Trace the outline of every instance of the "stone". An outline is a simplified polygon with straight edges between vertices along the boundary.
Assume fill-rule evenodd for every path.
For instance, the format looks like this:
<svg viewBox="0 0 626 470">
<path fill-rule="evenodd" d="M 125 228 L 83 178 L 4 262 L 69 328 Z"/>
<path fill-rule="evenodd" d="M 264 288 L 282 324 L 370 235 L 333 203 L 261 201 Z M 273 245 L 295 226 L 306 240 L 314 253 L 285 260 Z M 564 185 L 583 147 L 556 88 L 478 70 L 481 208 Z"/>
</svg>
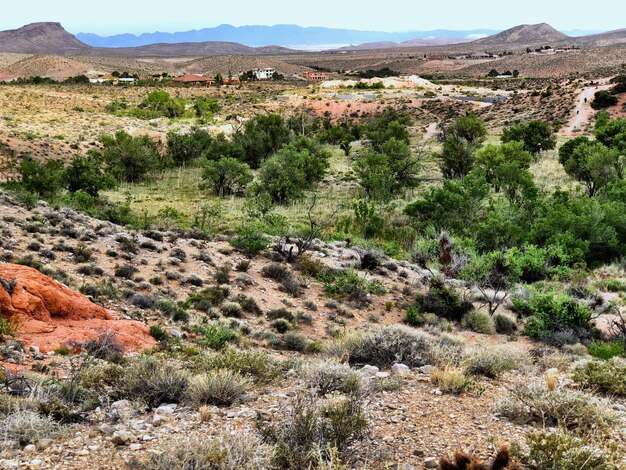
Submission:
<svg viewBox="0 0 626 470">
<path fill-rule="evenodd" d="M 132 437 L 129 432 L 123 431 L 115 431 L 112 436 L 110 441 L 114 444 L 119 446 L 128 445 L 132 438 Z"/>
<path fill-rule="evenodd" d="M 389 372 L 378 372 L 375 374 L 376 378 L 384 379 L 389 377 L 390 376 Z"/>
<path fill-rule="evenodd" d="M 426 468 L 433 469 L 439 467 L 438 460 L 436 457 L 429 457 L 424 460 L 424 467 Z"/>
<path fill-rule="evenodd" d="M 178 405 L 176 404 L 162 404 L 156 409 L 154 413 L 157 415 L 172 415 L 175 411 Z"/>
<path fill-rule="evenodd" d="M 410 374 L 410 368 L 404 364 L 399 363 L 395 363 L 391 368 L 392 373 L 395 375 L 399 375 L 401 376 Z"/>
<path fill-rule="evenodd" d="M 418 369 L 420 373 L 427 375 L 431 375 L 433 373 L 434 369 L 435 368 L 431 365 L 427 365 L 423 366 Z"/>
<path fill-rule="evenodd" d="M 17 461 L 2 459 L 0 461 L 0 468 L 5 469 L 17 469 L 19 468 L 19 464 Z"/>
<path fill-rule="evenodd" d="M 37 449 L 35 445 L 34 444 L 30 444 L 26 446 L 25 446 L 23 450 L 26 453 L 33 453 L 37 451 Z"/>
<path fill-rule="evenodd" d="M 613 404 L 612 407 L 613 410 L 620 412 L 626 412 L 626 406 L 621 404 Z"/>
<path fill-rule="evenodd" d="M 379 367 L 369 365 L 365 365 L 360 369 L 359 370 L 360 373 L 368 377 L 375 377 L 379 371 Z"/>
<path fill-rule="evenodd" d="M 141 449 L 142 447 L 142 445 L 138 443 L 134 443 L 129 446 L 129 447 L 131 451 L 137 451 Z"/>
</svg>

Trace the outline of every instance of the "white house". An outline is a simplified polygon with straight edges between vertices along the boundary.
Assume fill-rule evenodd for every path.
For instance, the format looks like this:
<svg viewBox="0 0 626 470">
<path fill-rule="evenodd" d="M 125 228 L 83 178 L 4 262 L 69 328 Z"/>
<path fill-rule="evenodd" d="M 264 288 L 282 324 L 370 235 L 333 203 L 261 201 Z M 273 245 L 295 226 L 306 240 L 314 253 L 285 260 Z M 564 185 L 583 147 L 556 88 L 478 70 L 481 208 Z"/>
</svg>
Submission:
<svg viewBox="0 0 626 470">
<path fill-rule="evenodd" d="M 260 69 L 254 69 L 253 72 L 258 80 L 271 80 L 276 70 L 272 68 L 262 68 Z"/>
</svg>

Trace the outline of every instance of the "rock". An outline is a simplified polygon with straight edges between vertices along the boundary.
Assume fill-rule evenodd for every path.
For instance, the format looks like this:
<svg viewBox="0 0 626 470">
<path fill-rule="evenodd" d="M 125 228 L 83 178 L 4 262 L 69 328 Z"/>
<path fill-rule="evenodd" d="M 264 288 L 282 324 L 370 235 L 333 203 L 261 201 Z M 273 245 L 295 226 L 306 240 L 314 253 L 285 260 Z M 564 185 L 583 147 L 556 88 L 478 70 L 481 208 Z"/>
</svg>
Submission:
<svg viewBox="0 0 626 470">
<path fill-rule="evenodd" d="M 156 341 L 150 335 L 147 326 L 139 322 L 115 320 L 104 308 L 91 302 L 88 298 L 34 269 L 26 266 L 11 264 L 0 264 L 0 279 L 12 279 L 10 290 L 0 289 L 0 309 L 5 317 L 17 319 L 23 331 L 28 331 L 28 335 L 20 336 L 18 332 L 17 338 L 31 348 L 36 355 L 55 349 L 71 341 L 81 343 L 98 337 L 106 330 L 115 331 L 118 342 L 128 350 L 140 350 L 156 345 Z"/>
<path fill-rule="evenodd" d="M 432 391 L 433 394 L 439 396 L 443 395 L 443 392 L 438 388 L 437 388 Z"/>
<path fill-rule="evenodd" d="M 18 469 L 20 464 L 16 461 L 3 459 L 1 460 L 0 461 L 0 469 Z"/>
<path fill-rule="evenodd" d="M 129 432 L 123 431 L 115 431 L 112 436 L 111 438 L 111 442 L 115 445 L 121 446 L 126 445 L 128 445 L 132 438 L 132 437 Z"/>
<path fill-rule="evenodd" d="M 86 456 L 90 455 L 90 451 L 87 449 L 83 449 L 77 452 L 78 457 L 79 456 Z"/>
<path fill-rule="evenodd" d="M 35 345 L 31 345 L 29 348 L 29 351 L 33 353 L 33 355 L 39 355 L 40 353 L 41 352 L 39 347 Z"/>
<path fill-rule="evenodd" d="M 176 404 L 162 404 L 153 412 L 157 415 L 172 415 L 176 409 L 178 405 Z"/>
<path fill-rule="evenodd" d="M 39 451 L 44 450 L 50 447 L 53 443 L 54 442 L 50 439 L 44 438 L 45 439 L 40 439 L 37 443 L 37 447 Z"/>
<path fill-rule="evenodd" d="M 423 457 L 424 455 L 424 451 L 421 449 L 416 449 L 413 451 L 413 455 L 417 457 Z"/>
<path fill-rule="evenodd" d="M 613 404 L 612 407 L 613 410 L 620 412 L 626 412 L 626 406 L 621 404 Z"/>
<path fill-rule="evenodd" d="M 137 451 L 141 449 L 142 447 L 142 445 L 138 443 L 134 443 L 129 446 L 131 451 Z"/>
<path fill-rule="evenodd" d="M 23 448 L 23 451 L 26 453 L 33 453 L 37 451 L 37 447 L 33 444 L 29 444 Z"/>
<path fill-rule="evenodd" d="M 436 468 L 439 466 L 438 461 L 439 460 L 435 457 L 429 457 L 424 460 L 424 467 L 427 468 Z"/>
<path fill-rule="evenodd" d="M 375 366 L 367 365 L 366 365 L 359 369 L 359 373 L 360 373 L 368 377 L 374 377 L 379 372 L 379 368 Z"/>
<path fill-rule="evenodd" d="M 391 370 L 393 374 L 403 376 L 403 375 L 407 375 L 411 372 L 409 367 L 405 365 L 400 363 L 397 363 L 392 366 Z"/>
<path fill-rule="evenodd" d="M 420 373 L 427 375 L 431 375 L 433 373 L 434 369 L 435 368 L 431 365 L 427 365 L 423 366 L 418 369 Z"/>
<path fill-rule="evenodd" d="M 390 373 L 386 372 L 377 372 L 375 376 L 376 376 L 376 378 L 384 379 L 389 377 L 390 375 Z"/>
</svg>

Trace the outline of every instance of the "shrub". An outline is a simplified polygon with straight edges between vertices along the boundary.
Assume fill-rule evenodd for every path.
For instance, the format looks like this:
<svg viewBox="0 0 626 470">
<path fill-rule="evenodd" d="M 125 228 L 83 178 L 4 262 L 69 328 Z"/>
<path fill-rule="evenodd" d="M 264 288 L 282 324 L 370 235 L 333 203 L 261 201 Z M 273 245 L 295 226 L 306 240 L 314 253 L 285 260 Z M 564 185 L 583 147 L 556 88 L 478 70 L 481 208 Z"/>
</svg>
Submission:
<svg viewBox="0 0 626 470">
<path fill-rule="evenodd" d="M 608 342 L 598 341 L 592 341 L 588 346 L 588 351 L 590 355 L 596 358 L 601 359 L 610 359 L 614 357 L 620 356 L 624 356 L 626 352 L 625 350 L 625 346 L 623 341 L 612 341 Z"/>
<path fill-rule="evenodd" d="M 310 343 L 310 342 L 306 335 L 290 331 L 285 333 L 282 339 L 281 345 L 284 349 L 292 351 L 302 352 L 306 351 Z"/>
<path fill-rule="evenodd" d="M 370 302 L 370 294 L 381 294 L 385 292 L 385 288 L 379 283 L 375 281 L 369 281 L 353 270 L 337 270 L 333 271 L 327 271 L 322 278 L 324 286 L 324 291 L 331 296 L 341 300 L 346 300 L 357 308 L 361 308 L 367 306 Z"/>
<path fill-rule="evenodd" d="M 8 319 L 0 315 L 0 338 L 3 336 L 14 336 L 17 330 L 18 326 L 17 320 L 14 318 Z"/>
<path fill-rule="evenodd" d="M 496 332 L 494 322 L 490 315 L 484 312 L 473 310 L 463 316 L 462 321 L 462 326 L 465 328 L 475 332 L 490 335 Z"/>
<path fill-rule="evenodd" d="M 495 346 L 480 346 L 469 353 L 467 370 L 472 374 L 481 375 L 491 378 L 495 378 L 509 371 L 524 371 L 531 370 L 533 361 L 532 358 L 525 349 L 513 347 L 509 345 L 499 345 Z"/>
<path fill-rule="evenodd" d="M 297 470 L 312 467 L 318 458 L 324 461 L 329 459 L 330 448 L 335 448 L 341 452 L 362 435 L 363 430 L 368 426 L 362 410 L 360 402 L 352 397 L 339 396 L 322 403 L 317 403 L 310 397 L 298 397 L 292 405 L 284 411 L 285 418 L 275 424 L 259 422 L 258 427 L 261 434 L 266 441 L 274 446 L 274 465 L 278 468 Z"/>
<path fill-rule="evenodd" d="M 142 401 L 149 407 L 154 408 L 165 403 L 178 403 L 181 399 L 188 383 L 187 375 L 172 365 L 161 363 L 158 359 L 150 357 L 141 357 L 130 364 L 124 371 L 119 383 L 120 390 L 125 397 Z"/>
<path fill-rule="evenodd" d="M 608 452 L 592 445 L 589 441 L 573 435 L 561 429 L 554 432 L 543 431 L 535 433 L 529 433 L 527 437 L 528 445 L 530 449 L 528 459 L 533 468 L 539 468 L 543 470 L 578 470 L 583 469 L 606 470 L 615 470 L 619 468 L 612 455 Z"/>
<path fill-rule="evenodd" d="M 202 174 L 203 182 L 200 188 L 208 188 L 213 194 L 223 198 L 230 195 L 243 196 L 246 188 L 253 180 L 253 176 L 248 166 L 234 158 L 223 157 L 218 160 L 210 160 L 205 163 L 204 169 Z"/>
<path fill-rule="evenodd" d="M 494 322 L 495 328 L 497 333 L 501 334 L 510 335 L 516 332 L 517 326 L 515 319 L 510 316 L 506 314 L 500 313 L 494 314 Z"/>
<path fill-rule="evenodd" d="M 267 239 L 259 228 L 249 225 L 240 229 L 237 235 L 230 239 L 230 244 L 234 247 L 242 252 L 247 256 L 254 257 L 267 248 L 269 243 Z"/>
<path fill-rule="evenodd" d="M 137 269 L 134 265 L 130 264 L 126 264 L 121 266 L 117 266 L 114 271 L 115 276 L 118 277 L 127 279 L 131 279 L 138 270 Z"/>
<path fill-rule="evenodd" d="M 402 363 L 410 367 L 422 366 L 429 363 L 432 344 L 432 339 L 426 335 L 422 333 L 403 326 L 396 325 L 383 327 L 376 331 L 354 339 L 347 343 L 348 362 L 353 365 L 372 365 L 387 368 L 398 362 Z"/>
<path fill-rule="evenodd" d="M 197 309 L 203 311 L 208 311 L 212 307 L 220 306 L 228 296 L 229 292 L 228 288 L 215 286 L 211 286 L 199 292 L 190 294 L 187 303 L 194 306 Z"/>
<path fill-rule="evenodd" d="M 236 302 L 225 302 L 220 309 L 225 316 L 230 317 L 241 318 L 243 314 L 243 310 L 241 305 Z"/>
<path fill-rule="evenodd" d="M 498 451 L 494 457 L 493 462 L 489 466 L 481 461 L 479 457 L 475 455 L 470 455 L 459 451 L 455 452 L 451 459 L 447 457 L 442 457 L 439 462 L 439 468 L 442 470 L 522 470 L 518 462 L 511 459 L 509 448 L 503 445 Z"/>
<path fill-rule="evenodd" d="M 590 361 L 583 366 L 578 368 L 574 372 L 574 378 L 582 387 L 591 389 L 614 395 L 626 396 L 626 361 L 615 358 L 605 361 Z"/>
<path fill-rule="evenodd" d="M 435 369 L 431 376 L 432 383 L 439 388 L 442 392 L 456 394 L 461 393 L 469 389 L 472 383 L 465 375 L 463 369 L 453 366 L 449 366 L 442 369 Z"/>
<path fill-rule="evenodd" d="M 368 386 L 361 375 L 346 364 L 328 360 L 309 364 L 302 370 L 302 375 L 305 385 L 322 397 L 332 392 L 339 392 L 350 395 L 360 396 L 366 391 Z"/>
<path fill-rule="evenodd" d="M 230 406 L 241 398 L 245 392 L 248 382 L 242 375 L 229 369 L 214 369 L 204 374 L 195 376 L 190 379 L 186 392 L 186 399 L 198 406 L 203 405 Z"/>
<path fill-rule="evenodd" d="M 269 449 L 255 433 L 230 433 L 224 432 L 209 439 L 205 438 L 201 439 L 196 438 L 182 442 L 178 442 L 142 465 L 145 470 L 201 469 L 214 470 L 233 470 L 237 469 L 256 470 L 264 470 L 270 467 L 271 454 Z"/>
<path fill-rule="evenodd" d="M 226 264 L 217 269 L 214 276 L 217 283 L 221 285 L 222 284 L 228 284 L 230 281 L 230 272 L 231 268 L 230 265 Z"/>
<path fill-rule="evenodd" d="M 284 291 L 295 297 L 299 297 L 302 293 L 302 289 L 300 283 L 286 266 L 275 263 L 265 266 L 261 271 L 263 276 L 274 280 L 281 283 Z"/>
<path fill-rule="evenodd" d="M 200 356 L 195 361 L 195 370 L 202 371 L 217 369 L 228 369 L 241 374 L 246 377 L 254 378 L 263 382 L 269 382 L 281 374 L 281 364 L 269 356 L 265 351 L 257 350 L 241 350 L 229 347 L 217 352 Z"/>
<path fill-rule="evenodd" d="M 422 311 L 436 314 L 438 316 L 454 321 L 461 321 L 464 315 L 474 309 L 470 301 L 462 300 L 458 293 L 454 291 L 451 287 L 446 286 L 444 282 L 438 278 L 434 278 L 431 282 L 429 290 L 426 295 L 418 295 L 416 302 Z"/>
<path fill-rule="evenodd" d="M 290 330 L 293 329 L 293 324 L 286 319 L 284 318 L 277 318 L 271 322 L 271 326 L 279 333 L 285 333 Z"/>
<path fill-rule="evenodd" d="M 212 324 L 200 326 L 196 330 L 201 336 L 198 343 L 203 346 L 218 350 L 223 349 L 227 344 L 236 340 L 238 336 L 234 330 L 217 323 L 212 323 Z"/>
<path fill-rule="evenodd" d="M 511 419 L 523 422 L 538 422 L 545 426 L 559 426 L 582 435 L 588 433 L 600 431 L 605 431 L 615 423 L 615 417 L 609 410 L 605 402 L 581 391 L 558 388 L 550 390 L 543 386 L 532 384 L 518 383 L 512 389 L 509 397 L 500 402 L 499 407 L 501 413 Z"/>
<path fill-rule="evenodd" d="M 151 325 L 149 331 L 151 336 L 156 340 L 160 342 L 165 341 L 169 338 L 169 334 L 166 329 L 162 326 L 158 324 Z"/>
<path fill-rule="evenodd" d="M 42 416 L 35 412 L 30 410 L 21 410 L 3 417 L 0 421 L 0 437 L 4 442 L 11 441 L 17 442 L 21 446 L 25 446 L 31 444 L 35 444 L 40 440 L 46 438 L 53 438 L 61 432 L 61 427 L 48 416 Z"/>
<path fill-rule="evenodd" d="M 89 340 L 83 345 L 89 354 L 97 358 L 113 362 L 120 362 L 123 360 L 124 348 L 118 341 L 115 333 L 111 331 L 102 332 L 96 339 Z"/>
<path fill-rule="evenodd" d="M 267 317 L 272 320 L 279 319 L 285 319 L 291 323 L 295 323 L 295 318 L 293 314 L 283 307 L 278 309 L 274 309 L 267 312 Z"/>
</svg>

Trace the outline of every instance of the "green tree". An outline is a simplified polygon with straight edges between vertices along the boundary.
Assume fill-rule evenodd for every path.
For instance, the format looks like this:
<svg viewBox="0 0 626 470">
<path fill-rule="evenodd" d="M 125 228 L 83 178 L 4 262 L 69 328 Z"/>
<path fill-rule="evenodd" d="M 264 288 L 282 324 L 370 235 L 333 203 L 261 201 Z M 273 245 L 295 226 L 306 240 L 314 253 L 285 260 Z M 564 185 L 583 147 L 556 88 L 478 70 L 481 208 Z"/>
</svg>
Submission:
<svg viewBox="0 0 626 470">
<path fill-rule="evenodd" d="M 554 149 L 556 146 L 556 137 L 552 128 L 545 122 L 537 120 L 533 120 L 525 124 L 517 124 L 504 130 L 501 139 L 503 143 L 514 141 L 523 142 L 525 150 L 534 155 L 538 155 L 542 151 Z"/>
<path fill-rule="evenodd" d="M 26 156 L 20 163 L 18 167 L 18 171 L 22 188 L 41 197 L 53 197 L 61 188 L 63 179 L 64 165 L 61 160 L 51 160 L 41 163 L 30 156 Z"/>
<path fill-rule="evenodd" d="M 626 153 L 626 118 L 622 118 L 610 120 L 604 118 L 608 114 L 600 112 L 596 125 L 595 133 L 596 139 L 607 147 L 616 149 L 622 153 Z M 602 113 L 603 118 L 600 118 Z"/>
<path fill-rule="evenodd" d="M 362 153 L 356 160 L 354 167 L 360 184 L 365 192 L 366 201 L 370 199 L 384 201 L 388 200 L 399 193 L 405 188 L 418 186 L 419 181 L 417 175 L 421 165 L 419 159 L 413 155 L 409 146 L 405 141 L 392 138 L 382 145 L 380 152 L 370 151 Z"/>
<path fill-rule="evenodd" d="M 245 160 L 251 168 L 259 168 L 262 162 L 277 151 L 291 140 L 291 133 L 284 120 L 279 114 L 270 114 L 266 115 L 259 115 L 247 121 L 242 132 L 238 132 L 233 140 L 245 150 Z"/>
<path fill-rule="evenodd" d="M 222 132 L 212 139 L 210 143 L 203 152 L 202 156 L 208 160 L 217 160 L 223 157 L 233 158 L 241 161 L 245 160 L 245 149 L 238 143 L 232 140 L 229 140 Z"/>
<path fill-rule="evenodd" d="M 179 166 L 186 164 L 201 157 L 211 144 L 213 139 L 209 133 L 199 128 L 193 128 L 190 133 L 182 134 L 184 133 L 169 132 L 167 138 L 167 155 L 174 165 Z"/>
<path fill-rule="evenodd" d="M 571 152 L 563 152 L 560 156 L 560 160 L 568 174 L 585 185 L 589 196 L 594 196 L 597 192 L 606 187 L 611 183 L 623 177 L 623 173 L 624 157 L 620 156 L 619 152 L 613 149 L 607 147 L 600 142 L 588 142 L 580 141 Z"/>
<path fill-rule="evenodd" d="M 159 115 L 171 118 L 181 117 L 185 111 L 185 106 L 182 100 L 171 98 L 167 91 L 159 90 L 150 93 L 141 103 L 139 107 L 146 110 L 151 111 Z"/>
<path fill-rule="evenodd" d="M 506 173 L 502 171 L 502 167 L 513 167 L 522 170 L 528 170 L 532 161 L 532 157 L 530 153 L 524 150 L 524 143 L 513 141 L 498 146 L 490 144 L 478 152 L 476 158 L 476 167 L 480 169 L 484 174 L 487 181 L 494 186 L 495 191 L 498 193 L 503 182 L 502 178 Z"/>
<path fill-rule="evenodd" d="M 606 90 L 600 90 L 595 93 L 594 98 L 591 104 L 592 108 L 596 110 L 605 109 L 615 105 L 618 103 L 618 99 L 615 95 L 610 92 Z"/>
<path fill-rule="evenodd" d="M 440 166 L 443 174 L 446 179 L 460 179 L 467 175 L 474 167 L 476 151 L 480 148 L 486 137 L 486 130 L 483 122 L 476 114 L 469 114 L 459 119 L 445 130 L 441 154 L 436 155 L 440 161 Z"/>
<path fill-rule="evenodd" d="M 100 191 L 113 188 L 116 182 L 112 175 L 106 173 L 104 167 L 104 162 L 93 155 L 87 155 L 85 156 L 75 156 L 70 163 L 64 170 L 63 179 L 64 186 L 71 194 L 82 191 L 97 199 Z"/>
<path fill-rule="evenodd" d="M 149 171 L 163 166 L 159 151 L 159 146 L 147 136 L 134 137 L 124 131 L 119 131 L 113 136 L 104 135 L 99 138 L 102 145 L 102 149 L 89 151 L 91 156 L 102 159 L 107 164 L 107 169 L 118 181 L 133 182 L 140 180 Z"/>
<path fill-rule="evenodd" d="M 248 184 L 252 182 L 253 176 L 247 165 L 233 158 L 223 157 L 218 160 L 209 161 L 205 164 L 202 176 L 203 180 L 203 187 L 207 187 L 216 195 L 220 197 L 224 197 L 228 195 L 242 195 Z"/>
</svg>

